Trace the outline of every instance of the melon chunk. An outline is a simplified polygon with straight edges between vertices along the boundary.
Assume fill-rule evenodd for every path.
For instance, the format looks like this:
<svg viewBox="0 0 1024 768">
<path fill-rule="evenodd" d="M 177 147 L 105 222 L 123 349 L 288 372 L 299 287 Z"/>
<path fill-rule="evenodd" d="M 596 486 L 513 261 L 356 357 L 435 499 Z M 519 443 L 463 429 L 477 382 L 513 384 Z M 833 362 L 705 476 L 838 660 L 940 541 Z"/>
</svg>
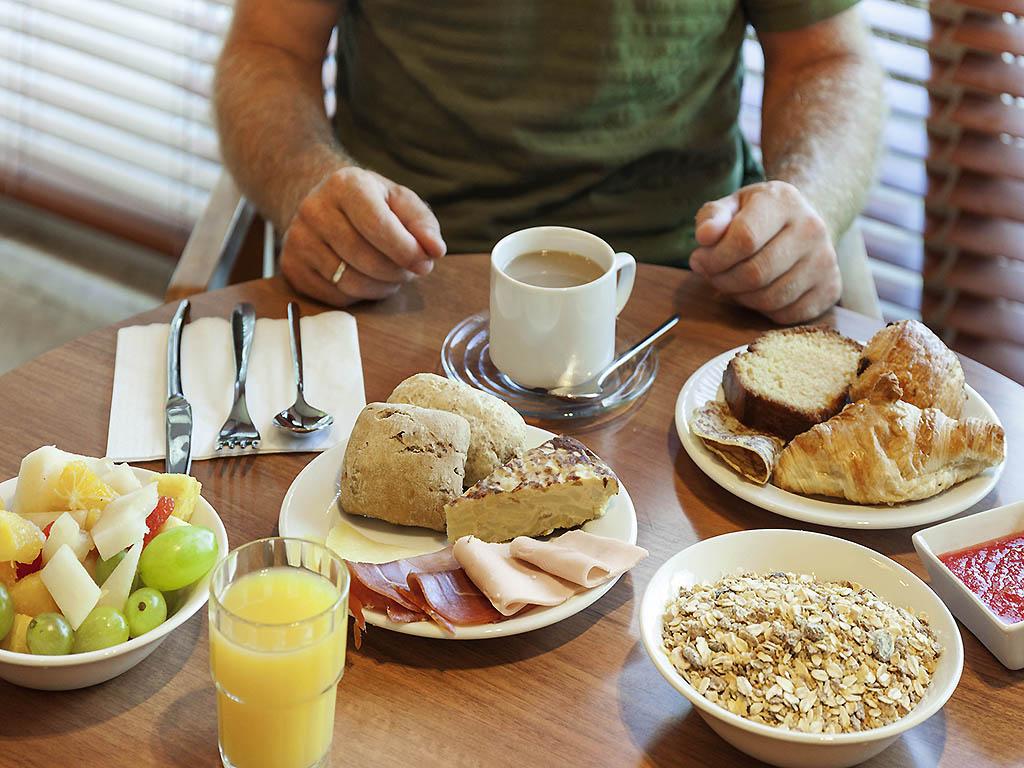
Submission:
<svg viewBox="0 0 1024 768">
<path fill-rule="evenodd" d="M 131 593 L 144 543 L 140 540 L 131 546 L 118 564 L 103 583 L 101 595 L 97 605 L 113 607 L 122 612 Z"/>
<path fill-rule="evenodd" d="M 101 591 L 69 546 L 63 544 L 39 573 L 43 583 L 73 629 L 77 630 L 84 620 L 97 604 Z"/>
<path fill-rule="evenodd" d="M 137 490 L 142 487 L 142 484 L 136 476 L 132 468 L 127 464 L 116 464 L 112 469 L 105 473 L 100 475 L 100 480 L 111 488 L 119 495 L 125 495 Z"/>
<path fill-rule="evenodd" d="M 60 548 L 65 544 L 70 547 L 80 561 L 84 559 L 92 548 L 92 543 L 88 534 L 82 530 L 74 517 L 69 512 L 64 512 L 54 521 L 42 550 L 43 564 L 47 563 Z"/>
<path fill-rule="evenodd" d="M 146 519 L 156 506 L 158 499 L 157 484 L 154 482 L 131 493 L 120 497 L 109 503 L 91 530 L 92 539 L 101 558 L 108 560 L 119 552 L 142 540 L 148 530 Z"/>
<path fill-rule="evenodd" d="M 30 514 L 66 509 L 66 503 L 62 501 L 57 492 L 57 483 L 66 465 L 73 461 L 81 461 L 91 470 L 99 470 L 105 467 L 104 460 L 81 456 L 63 451 L 53 446 L 43 446 L 28 454 L 23 458 L 20 466 L 14 498 L 11 507 L 13 511 L 19 514 Z"/>
</svg>

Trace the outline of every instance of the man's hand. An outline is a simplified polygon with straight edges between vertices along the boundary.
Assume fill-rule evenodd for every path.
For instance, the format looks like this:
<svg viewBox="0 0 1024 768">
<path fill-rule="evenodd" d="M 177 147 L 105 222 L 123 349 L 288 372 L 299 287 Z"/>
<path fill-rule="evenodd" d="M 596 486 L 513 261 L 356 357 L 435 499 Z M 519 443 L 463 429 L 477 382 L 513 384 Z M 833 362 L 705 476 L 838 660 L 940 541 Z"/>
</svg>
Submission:
<svg viewBox="0 0 1024 768">
<path fill-rule="evenodd" d="M 739 303 L 762 313 L 777 323 L 789 324 L 807 321 L 823 313 L 839 301 L 841 282 L 836 253 L 826 224 L 796 188 L 786 182 L 770 181 L 747 186 L 728 196 L 705 204 L 696 215 L 696 239 L 699 246 L 690 257 L 691 268 L 709 280 L 713 286 Z"/>
<path fill-rule="evenodd" d="M 363 299 L 381 299 L 394 293 L 403 283 L 431 272 L 434 259 L 443 256 L 446 250 L 438 222 L 428 206 L 412 191 L 368 170 L 350 166 L 335 171 L 310 192 L 301 203 L 285 234 L 281 258 L 281 271 L 295 289 L 327 304 L 341 307 Z M 347 265 L 337 285 L 331 280 L 342 262 Z"/>
</svg>

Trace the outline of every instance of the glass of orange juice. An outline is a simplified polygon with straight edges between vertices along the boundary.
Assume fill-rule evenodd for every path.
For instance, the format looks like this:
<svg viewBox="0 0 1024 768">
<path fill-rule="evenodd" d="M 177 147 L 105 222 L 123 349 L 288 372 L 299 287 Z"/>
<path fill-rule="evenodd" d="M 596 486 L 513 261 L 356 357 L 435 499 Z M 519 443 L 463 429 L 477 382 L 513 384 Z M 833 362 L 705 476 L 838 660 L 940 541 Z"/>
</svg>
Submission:
<svg viewBox="0 0 1024 768">
<path fill-rule="evenodd" d="M 251 542 L 232 551 L 214 569 L 209 603 L 211 671 L 217 690 L 218 743 L 224 768 L 308 768 L 327 764 L 332 740 L 337 685 L 343 673 L 346 646 L 349 575 L 345 563 L 320 544 L 299 539 L 271 538 Z"/>
</svg>

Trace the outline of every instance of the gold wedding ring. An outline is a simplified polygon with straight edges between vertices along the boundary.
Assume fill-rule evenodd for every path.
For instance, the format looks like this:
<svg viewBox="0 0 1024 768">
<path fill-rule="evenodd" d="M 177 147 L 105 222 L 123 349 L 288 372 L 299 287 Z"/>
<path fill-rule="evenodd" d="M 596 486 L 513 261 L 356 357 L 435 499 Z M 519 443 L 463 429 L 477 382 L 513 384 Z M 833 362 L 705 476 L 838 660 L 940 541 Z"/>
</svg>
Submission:
<svg viewBox="0 0 1024 768">
<path fill-rule="evenodd" d="M 336 285 L 338 284 L 347 268 L 347 262 L 341 261 L 339 265 L 333 274 L 331 278 L 331 282 Z"/>
</svg>

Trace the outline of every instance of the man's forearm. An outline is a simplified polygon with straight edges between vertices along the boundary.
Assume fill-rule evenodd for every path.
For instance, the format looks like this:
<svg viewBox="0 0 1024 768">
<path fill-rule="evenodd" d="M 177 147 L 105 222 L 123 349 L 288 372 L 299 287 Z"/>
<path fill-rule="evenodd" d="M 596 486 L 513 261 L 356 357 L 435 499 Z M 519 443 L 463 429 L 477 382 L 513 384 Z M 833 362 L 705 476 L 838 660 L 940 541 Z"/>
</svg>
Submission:
<svg viewBox="0 0 1024 768">
<path fill-rule="evenodd" d="M 881 69 L 867 56 L 845 55 L 822 59 L 785 74 L 768 72 L 766 79 L 762 117 L 762 152 L 767 177 L 789 182 L 798 188 L 824 219 L 834 241 L 848 228 L 862 208 L 874 176 L 875 164 L 884 117 Z"/>
<path fill-rule="evenodd" d="M 324 107 L 319 68 L 275 47 L 253 42 L 233 42 L 229 40 L 217 68 L 214 103 L 224 162 L 245 194 L 282 232 L 287 227 L 300 203 L 310 190 L 331 172 L 350 163 L 334 138 Z"/>
</svg>

